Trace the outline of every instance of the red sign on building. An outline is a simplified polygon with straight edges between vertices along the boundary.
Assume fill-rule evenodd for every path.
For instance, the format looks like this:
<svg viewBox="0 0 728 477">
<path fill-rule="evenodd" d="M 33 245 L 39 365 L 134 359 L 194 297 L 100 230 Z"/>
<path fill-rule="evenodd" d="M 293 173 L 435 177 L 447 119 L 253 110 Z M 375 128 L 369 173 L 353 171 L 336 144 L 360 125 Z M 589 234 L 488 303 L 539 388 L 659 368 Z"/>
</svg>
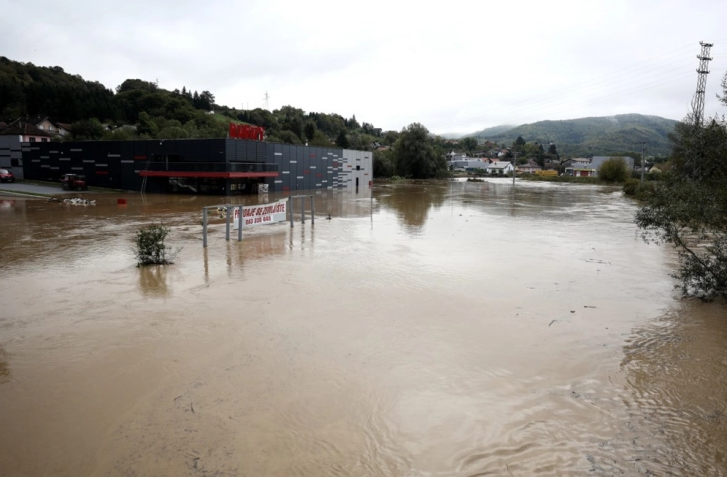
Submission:
<svg viewBox="0 0 728 477">
<path fill-rule="evenodd" d="M 265 128 L 256 126 L 239 124 L 229 123 L 229 138 L 245 139 L 263 141 L 265 132 Z"/>
</svg>

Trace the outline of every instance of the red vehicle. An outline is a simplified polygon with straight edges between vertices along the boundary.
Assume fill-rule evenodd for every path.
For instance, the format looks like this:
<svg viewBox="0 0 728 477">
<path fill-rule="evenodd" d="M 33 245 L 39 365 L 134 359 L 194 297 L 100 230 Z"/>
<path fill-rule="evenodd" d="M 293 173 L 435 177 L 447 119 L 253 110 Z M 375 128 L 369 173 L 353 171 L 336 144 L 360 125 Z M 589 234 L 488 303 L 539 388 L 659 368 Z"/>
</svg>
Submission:
<svg viewBox="0 0 728 477">
<path fill-rule="evenodd" d="M 6 169 L 0 169 L 0 182 L 14 182 L 15 180 L 14 176 L 12 172 Z"/>
<path fill-rule="evenodd" d="M 85 178 L 86 177 L 82 175 L 72 174 L 64 174 L 60 179 L 62 186 L 62 190 L 87 190 L 88 188 Z"/>
</svg>

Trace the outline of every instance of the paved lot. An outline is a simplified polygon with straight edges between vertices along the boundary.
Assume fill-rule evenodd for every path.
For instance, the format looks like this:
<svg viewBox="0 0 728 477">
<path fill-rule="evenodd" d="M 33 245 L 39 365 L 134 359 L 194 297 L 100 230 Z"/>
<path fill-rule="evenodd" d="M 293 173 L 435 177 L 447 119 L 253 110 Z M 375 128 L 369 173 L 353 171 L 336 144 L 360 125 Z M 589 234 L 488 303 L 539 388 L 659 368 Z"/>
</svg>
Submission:
<svg viewBox="0 0 728 477">
<path fill-rule="evenodd" d="M 11 194 L 14 192 L 29 194 L 52 195 L 73 193 L 74 195 L 79 194 L 85 194 L 90 191 L 63 191 L 59 182 L 57 185 L 50 183 L 47 185 L 42 185 L 34 183 L 16 182 L 13 183 L 0 183 L 0 194 Z"/>
</svg>

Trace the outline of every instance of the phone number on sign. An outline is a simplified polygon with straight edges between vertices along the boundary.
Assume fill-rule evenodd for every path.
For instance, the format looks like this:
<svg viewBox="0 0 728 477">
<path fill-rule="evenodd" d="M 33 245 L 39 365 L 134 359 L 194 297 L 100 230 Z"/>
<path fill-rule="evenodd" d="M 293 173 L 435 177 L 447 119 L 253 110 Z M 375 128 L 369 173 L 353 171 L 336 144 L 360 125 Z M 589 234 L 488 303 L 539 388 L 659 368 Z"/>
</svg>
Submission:
<svg viewBox="0 0 728 477">
<path fill-rule="evenodd" d="M 269 222 L 273 221 L 272 220 L 271 216 L 264 216 L 262 217 L 254 217 L 248 218 L 244 220 L 244 225 L 252 225 L 260 223 Z"/>
</svg>

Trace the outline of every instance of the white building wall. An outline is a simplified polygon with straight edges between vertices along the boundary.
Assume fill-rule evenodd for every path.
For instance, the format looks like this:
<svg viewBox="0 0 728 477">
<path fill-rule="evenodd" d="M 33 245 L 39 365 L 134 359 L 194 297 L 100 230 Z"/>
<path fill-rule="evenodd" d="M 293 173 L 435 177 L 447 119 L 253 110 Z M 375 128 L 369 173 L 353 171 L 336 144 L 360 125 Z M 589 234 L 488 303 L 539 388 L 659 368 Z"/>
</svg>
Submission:
<svg viewBox="0 0 728 477">
<path fill-rule="evenodd" d="M 345 149 L 343 152 L 344 159 L 340 182 L 344 183 L 344 188 L 351 189 L 355 189 L 357 186 L 361 188 L 365 187 L 369 187 L 369 182 L 373 180 L 372 161 L 373 154 L 369 151 L 362 151 Z"/>
</svg>

